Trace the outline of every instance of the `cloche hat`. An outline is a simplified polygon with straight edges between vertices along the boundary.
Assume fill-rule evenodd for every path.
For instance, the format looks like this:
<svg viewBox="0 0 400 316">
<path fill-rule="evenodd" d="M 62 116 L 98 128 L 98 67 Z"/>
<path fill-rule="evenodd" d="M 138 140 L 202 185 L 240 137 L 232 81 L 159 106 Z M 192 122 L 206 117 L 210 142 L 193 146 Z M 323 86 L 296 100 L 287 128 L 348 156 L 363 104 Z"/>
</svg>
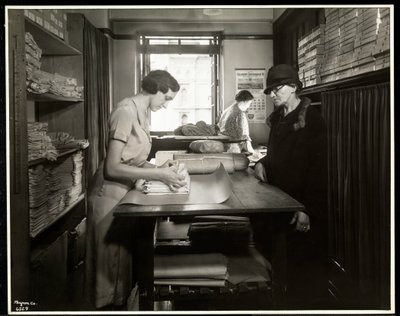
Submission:
<svg viewBox="0 0 400 316">
<path fill-rule="evenodd" d="M 269 94 L 272 89 L 277 86 L 284 84 L 296 84 L 300 90 L 302 88 L 302 84 L 299 79 L 298 72 L 291 66 L 287 64 L 280 64 L 270 68 L 268 72 L 266 83 L 266 88 L 264 91 L 265 94 Z"/>
</svg>

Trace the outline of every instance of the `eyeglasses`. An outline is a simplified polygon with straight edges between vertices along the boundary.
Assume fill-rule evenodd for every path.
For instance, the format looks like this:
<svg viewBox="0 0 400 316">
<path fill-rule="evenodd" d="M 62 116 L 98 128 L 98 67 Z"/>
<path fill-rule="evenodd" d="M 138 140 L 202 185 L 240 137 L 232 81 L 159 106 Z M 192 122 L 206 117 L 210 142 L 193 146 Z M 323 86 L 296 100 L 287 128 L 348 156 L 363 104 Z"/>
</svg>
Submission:
<svg viewBox="0 0 400 316">
<path fill-rule="evenodd" d="M 278 91 L 284 87 L 286 85 L 280 85 L 278 86 L 273 88 L 268 91 L 267 90 L 267 95 L 268 95 L 272 92 L 276 95 Z"/>
</svg>

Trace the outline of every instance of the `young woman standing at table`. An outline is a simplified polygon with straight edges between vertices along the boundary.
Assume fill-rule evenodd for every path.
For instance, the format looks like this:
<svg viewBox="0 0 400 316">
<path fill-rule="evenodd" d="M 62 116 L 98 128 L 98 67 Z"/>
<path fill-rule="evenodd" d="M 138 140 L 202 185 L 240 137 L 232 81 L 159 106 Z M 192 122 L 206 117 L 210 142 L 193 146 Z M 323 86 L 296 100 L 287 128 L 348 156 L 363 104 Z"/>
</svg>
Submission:
<svg viewBox="0 0 400 316">
<path fill-rule="evenodd" d="M 178 82 L 167 71 L 156 70 L 149 73 L 142 81 L 142 92 L 121 101 L 111 114 L 109 122 L 109 137 L 106 159 L 101 163 L 92 180 L 88 192 L 88 212 L 87 216 L 88 228 L 86 270 L 89 289 L 93 289 L 92 297 L 96 308 L 100 308 L 125 305 L 132 288 L 132 254 L 134 235 L 133 226 L 114 219 L 112 210 L 130 189 L 134 187 L 136 179 L 159 180 L 173 187 L 185 186 L 184 177 L 177 173 L 177 167 L 169 162 L 158 168 L 147 161 L 151 148 L 151 141 L 148 118 L 148 111 L 156 111 L 167 107 L 168 102 L 175 97 L 180 88 Z"/>
</svg>

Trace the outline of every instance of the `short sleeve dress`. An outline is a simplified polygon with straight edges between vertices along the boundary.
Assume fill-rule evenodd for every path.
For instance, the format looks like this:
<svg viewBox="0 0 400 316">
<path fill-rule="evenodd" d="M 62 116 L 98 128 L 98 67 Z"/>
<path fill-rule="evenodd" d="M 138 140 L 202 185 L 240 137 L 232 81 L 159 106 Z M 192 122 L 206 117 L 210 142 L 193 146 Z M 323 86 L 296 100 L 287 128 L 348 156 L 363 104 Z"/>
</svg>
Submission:
<svg viewBox="0 0 400 316">
<path fill-rule="evenodd" d="M 114 219 L 112 210 L 129 190 L 133 188 L 135 180 L 127 181 L 112 181 L 104 178 L 104 160 L 100 165 L 91 181 L 88 191 L 87 237 L 86 270 L 88 283 L 86 283 L 94 301 L 96 309 L 110 304 L 119 305 L 125 304 L 132 287 L 132 228 Z M 151 149 L 151 141 L 147 113 L 139 110 L 132 98 L 126 98 L 120 102 L 111 114 L 109 122 L 109 140 L 115 139 L 125 143 L 122 154 L 121 163 L 140 167 L 147 159 Z"/>
</svg>

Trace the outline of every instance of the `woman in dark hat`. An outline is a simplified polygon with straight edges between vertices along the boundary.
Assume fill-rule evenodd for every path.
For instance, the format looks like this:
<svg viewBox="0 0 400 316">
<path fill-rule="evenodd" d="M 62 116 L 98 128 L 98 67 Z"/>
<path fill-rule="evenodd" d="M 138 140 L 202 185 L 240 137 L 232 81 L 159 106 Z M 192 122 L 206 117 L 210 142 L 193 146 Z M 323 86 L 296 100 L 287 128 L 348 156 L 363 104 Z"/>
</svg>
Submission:
<svg viewBox="0 0 400 316">
<path fill-rule="evenodd" d="M 327 234 L 327 160 L 326 125 L 318 109 L 311 105 L 310 99 L 298 96 L 302 85 L 299 79 L 297 71 L 289 65 L 281 64 L 269 69 L 267 80 L 267 87 L 264 91 L 272 100 L 276 108 L 267 120 L 270 130 L 267 155 L 255 164 L 255 174 L 258 179 L 278 187 L 300 202 L 305 206 L 304 211 L 298 211 L 289 220 L 288 247 L 288 296 L 289 308 L 323 308 L 323 300 L 321 296 L 327 294 L 327 253 L 328 249 Z"/>
</svg>

